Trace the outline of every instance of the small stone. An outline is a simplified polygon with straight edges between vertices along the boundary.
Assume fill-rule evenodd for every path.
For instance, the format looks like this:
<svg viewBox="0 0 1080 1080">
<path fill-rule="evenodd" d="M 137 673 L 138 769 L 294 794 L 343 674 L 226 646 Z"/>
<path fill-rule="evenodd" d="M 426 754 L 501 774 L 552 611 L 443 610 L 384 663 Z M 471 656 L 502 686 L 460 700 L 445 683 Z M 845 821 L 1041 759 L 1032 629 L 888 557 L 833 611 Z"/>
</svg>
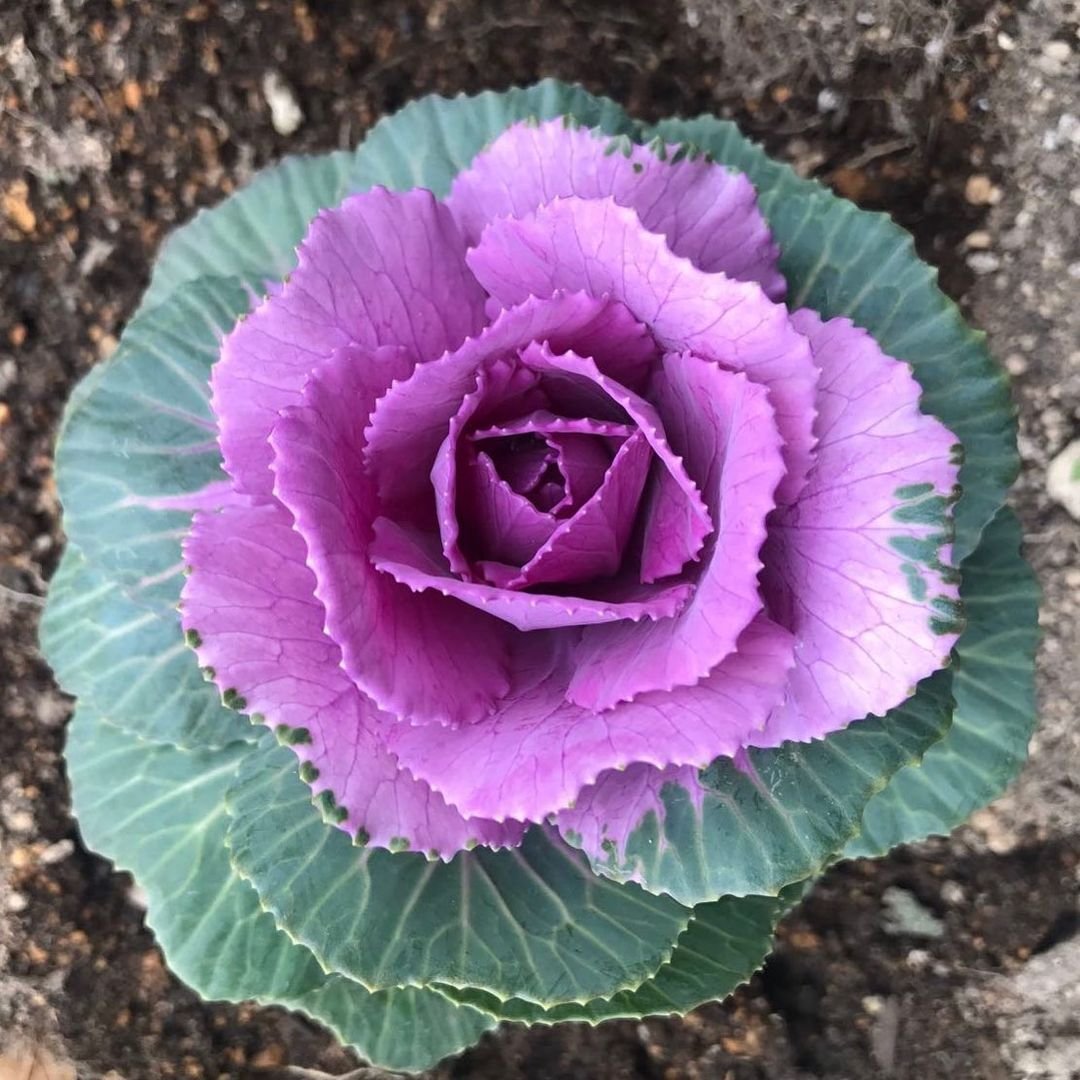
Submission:
<svg viewBox="0 0 1080 1080">
<path fill-rule="evenodd" d="M 15 870 L 24 870 L 30 867 L 34 861 L 34 855 L 32 849 L 25 847 L 17 847 L 9 852 L 8 859 L 8 863 L 11 868 Z"/>
<path fill-rule="evenodd" d="M 1029 367 L 1029 362 L 1026 357 L 1019 353 L 1013 353 L 1005 358 L 1005 366 L 1010 375 L 1015 377 L 1020 376 L 1026 373 Z"/>
<path fill-rule="evenodd" d="M 988 849 L 995 854 L 1004 855 L 1014 851 L 1019 842 L 1018 837 L 1004 825 L 993 809 L 988 807 L 978 811 L 972 815 L 969 821 L 970 826 L 982 837 Z"/>
<path fill-rule="evenodd" d="M 75 847 L 74 842 L 70 839 L 62 839 L 45 848 L 39 855 L 39 862 L 44 866 L 54 865 L 68 858 L 74 853 Z"/>
<path fill-rule="evenodd" d="M 1045 44 L 1042 50 L 1043 55 L 1048 58 L 1059 63 L 1065 63 L 1072 57 L 1072 47 L 1065 41 L 1054 40 Z"/>
<path fill-rule="evenodd" d="M 927 938 L 941 938 L 945 932 L 945 925 L 922 904 L 913 893 L 893 885 L 884 891 L 882 898 L 884 909 L 883 928 L 887 934 Z"/>
<path fill-rule="evenodd" d="M 817 97 L 817 108 L 819 112 L 826 113 L 835 111 L 840 108 L 841 99 L 838 93 L 831 89 L 826 87 L 820 91 Z"/>
<path fill-rule="evenodd" d="M 33 233 L 36 227 L 37 220 L 34 212 L 28 202 L 29 190 L 27 183 L 23 180 L 15 180 L 0 199 L 0 208 L 7 219 L 20 231 L 27 234 Z"/>
<path fill-rule="evenodd" d="M 6 824 L 11 832 L 25 834 L 33 832 L 35 824 L 33 815 L 27 811 L 23 810 L 17 810 L 6 816 Z"/>
<path fill-rule="evenodd" d="M 269 71 L 263 76 L 262 87 L 264 96 L 270 109 L 272 125 L 278 134 L 284 136 L 292 135 L 302 124 L 304 116 L 293 90 L 277 71 Z"/>
<path fill-rule="evenodd" d="M 964 242 L 966 247 L 975 250 L 983 250 L 987 249 L 991 246 L 992 240 L 991 234 L 987 231 L 983 230 L 977 230 L 967 235 Z"/>
<path fill-rule="evenodd" d="M 868 1015 L 875 1016 L 881 1012 L 884 1005 L 884 1001 L 880 996 L 874 995 L 863 997 L 861 1004 L 863 1009 Z"/>
<path fill-rule="evenodd" d="M 967 202 L 972 205 L 990 205 L 1000 197 L 1000 190 L 995 187 L 988 176 L 981 174 L 975 174 L 969 177 L 965 185 L 964 195 Z"/>
<path fill-rule="evenodd" d="M 1047 471 L 1046 487 L 1049 497 L 1061 505 L 1076 519 L 1080 521 L 1080 440 L 1075 440 L 1051 461 Z"/>
<path fill-rule="evenodd" d="M 977 275 L 985 275 L 999 270 L 1001 263 L 1000 257 L 992 252 L 977 251 L 967 257 L 967 264 Z"/>
<path fill-rule="evenodd" d="M 272 1043 L 261 1050 L 250 1059 L 250 1066 L 255 1069 L 275 1069 L 281 1067 L 286 1059 L 285 1050 L 280 1044 Z"/>
<path fill-rule="evenodd" d="M 1000 49 L 1005 52 L 1010 52 L 1014 50 L 1016 46 L 1015 40 L 1008 34 L 1002 31 L 997 34 L 997 44 Z"/>
<path fill-rule="evenodd" d="M 124 82 L 122 88 L 122 95 L 125 106 L 130 111 L 134 112 L 139 109 L 142 101 L 142 91 L 138 82 L 130 79 Z"/>
<path fill-rule="evenodd" d="M 12 892 L 7 897 L 5 901 L 5 905 L 8 912 L 14 914 L 20 913 L 26 909 L 29 903 L 27 899 L 24 895 L 17 892 Z"/>
<path fill-rule="evenodd" d="M 966 896 L 965 889 L 957 882 L 950 880 L 942 884 L 941 895 L 943 901 L 951 906 L 958 906 L 964 903 Z"/>
</svg>

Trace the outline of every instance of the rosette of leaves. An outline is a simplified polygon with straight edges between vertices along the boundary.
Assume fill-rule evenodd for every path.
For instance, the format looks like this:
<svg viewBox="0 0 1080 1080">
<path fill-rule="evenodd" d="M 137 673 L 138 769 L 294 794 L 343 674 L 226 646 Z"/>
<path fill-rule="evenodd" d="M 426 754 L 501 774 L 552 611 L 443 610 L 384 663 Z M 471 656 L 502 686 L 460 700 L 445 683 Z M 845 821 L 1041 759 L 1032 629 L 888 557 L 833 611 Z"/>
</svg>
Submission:
<svg viewBox="0 0 1080 1080">
<path fill-rule="evenodd" d="M 134 875 L 147 894 L 147 918 L 174 972 L 206 998 L 277 1003 L 313 1016 L 374 1064 L 419 1070 L 469 1045 L 500 1021 L 539 1023 L 681 1013 L 726 995 L 764 962 L 777 920 L 831 862 L 951 830 L 1003 789 L 1022 764 L 1032 725 L 1036 590 L 1005 495 L 1018 467 L 1006 381 L 900 229 L 770 160 L 730 123 L 709 117 L 645 126 L 579 88 L 548 81 L 523 90 L 416 102 L 378 124 L 355 152 L 287 159 L 171 235 L 117 351 L 73 392 L 55 456 L 69 544 L 50 591 L 41 642 L 61 684 L 78 699 L 66 750 L 75 811 L 86 843 Z M 277 361 L 314 347 L 295 322 L 271 320 L 322 273 L 305 236 L 379 201 L 422 217 L 447 198 L 470 250 L 479 333 L 465 303 L 443 314 L 463 327 L 423 378 L 470 373 L 444 419 L 474 450 L 459 470 L 491 468 L 509 444 L 521 484 L 500 488 L 544 535 L 512 566 L 464 553 L 466 528 L 442 531 L 448 562 L 418 567 L 385 537 L 362 550 L 398 589 L 465 600 L 455 622 L 424 608 L 441 641 L 419 645 L 396 608 L 373 615 L 338 574 L 359 552 L 325 542 L 318 504 L 348 520 L 353 497 L 324 466 L 342 444 L 359 460 L 374 446 L 383 509 L 413 483 L 409 453 L 427 437 L 400 342 L 330 340 L 310 379 L 253 421 Z M 621 470 L 665 524 L 662 536 L 605 519 L 660 591 L 613 594 L 537 573 L 573 484 Z M 522 692 L 514 722 L 538 724 L 540 748 L 498 755 L 480 737 L 494 705 L 469 712 L 492 684 L 485 665 L 504 643 L 475 612 L 488 595 L 518 636 L 574 626 L 567 704 L 542 708 Z M 695 273 L 694 310 L 720 313 L 734 289 L 809 381 L 757 373 L 751 359 L 700 365 L 691 346 L 626 284 L 644 242 L 671 296 Z M 615 744 L 657 656 L 668 665 L 666 690 L 720 687 L 684 714 L 660 707 L 629 752 Z M 716 417 L 707 439 L 679 429 L 677 401 L 710 396 L 706 381 L 767 444 L 741 481 L 734 424 Z M 358 262 L 338 261 L 379 320 L 381 248 L 412 243 L 406 214 L 398 232 L 371 230 Z M 543 292 L 551 266 L 573 279 L 569 227 L 596 249 L 577 272 L 585 278 L 621 243 L 628 271 Z M 690 648 L 588 624 L 633 608 L 637 620 L 685 619 Z M 730 674 L 680 676 L 677 662 L 726 649 L 750 667 L 754 693 L 739 697 Z M 527 425 L 485 403 L 483 383 L 507 387 L 524 370 L 533 394 Z M 874 615 L 848 671 L 839 670 L 825 630 L 845 636 L 846 605 Z M 757 597 L 758 549 L 768 531 L 773 566 L 801 566 L 800 587 Z M 873 401 L 872 449 L 844 459 L 845 404 Z M 529 304 L 531 344 L 506 336 L 518 359 L 472 358 Z M 512 188 L 484 184 L 509 163 L 532 203 L 476 225 Z M 560 342 L 568 321 L 620 370 L 620 381 Z M 808 548 L 787 537 L 813 517 L 812 498 L 841 514 Z M 741 573 L 751 585 L 686 613 L 688 598 Z M 653 344 L 665 336 L 665 381 L 642 387 Z M 365 649 L 390 626 L 400 634 L 373 675 Z M 362 410 L 363 378 L 364 365 L 385 365 L 386 383 Z M 406 322 L 426 325 L 424 302 L 395 283 Z M 751 507 L 757 530 L 723 526 L 722 505 Z M 704 220 L 718 237 L 743 226 L 742 245 L 693 243 Z M 600 722 L 613 757 L 572 740 Z M 555 186 L 560 169 L 591 196 L 591 209 Z M 393 734 L 371 735 L 379 709 L 395 710 Z M 574 166 L 545 157 L 547 141 L 573 149 Z M 873 542 L 843 556 L 846 528 Z M 742 616 L 726 647 L 713 625 Z M 511 278 L 534 272 L 522 299 Z M 236 367 L 244 349 L 265 367 Z M 728 344 L 754 337 L 752 318 Z M 425 724 L 445 703 L 450 723 Z"/>
</svg>

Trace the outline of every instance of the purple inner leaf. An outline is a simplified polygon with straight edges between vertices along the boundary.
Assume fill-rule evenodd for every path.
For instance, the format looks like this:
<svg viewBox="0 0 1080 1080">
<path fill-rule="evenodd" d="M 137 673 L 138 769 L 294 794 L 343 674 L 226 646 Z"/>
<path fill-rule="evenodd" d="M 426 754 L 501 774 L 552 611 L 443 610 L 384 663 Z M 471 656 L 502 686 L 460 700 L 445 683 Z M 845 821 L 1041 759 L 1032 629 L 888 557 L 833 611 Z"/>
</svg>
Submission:
<svg viewBox="0 0 1080 1080">
<path fill-rule="evenodd" d="M 497 565 L 483 565 L 484 575 L 491 584 L 504 589 L 523 589 L 542 584 L 589 582 L 613 576 L 620 568 L 651 459 L 651 451 L 643 434 L 639 431 L 625 441 L 604 476 L 602 484 L 574 516 L 561 522 L 533 559 L 519 570 L 509 570 Z"/>
<path fill-rule="evenodd" d="M 463 533 L 471 549 L 482 551 L 487 558 L 514 566 L 521 566 L 528 562 L 551 536 L 559 521 L 552 515 L 537 508 L 527 495 L 516 491 L 510 483 L 500 475 L 491 457 L 482 451 L 470 454 L 462 471 L 458 507 Z"/>
</svg>

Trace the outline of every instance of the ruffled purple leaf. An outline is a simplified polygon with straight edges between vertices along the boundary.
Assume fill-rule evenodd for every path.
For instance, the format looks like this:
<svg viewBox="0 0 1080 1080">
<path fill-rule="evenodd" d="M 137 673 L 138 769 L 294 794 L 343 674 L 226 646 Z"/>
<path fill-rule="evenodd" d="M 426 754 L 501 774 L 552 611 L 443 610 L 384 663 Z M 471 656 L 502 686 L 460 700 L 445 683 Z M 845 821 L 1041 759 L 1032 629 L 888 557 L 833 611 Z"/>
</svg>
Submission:
<svg viewBox="0 0 1080 1080">
<path fill-rule="evenodd" d="M 572 517 L 561 522 L 532 559 L 521 568 L 485 566 L 485 576 L 490 583 L 505 589 L 521 589 L 557 583 L 581 583 L 614 576 L 624 559 L 637 508 L 652 458 L 650 446 L 640 430 L 623 442 L 598 489 Z"/>
<path fill-rule="evenodd" d="M 885 355 L 870 335 L 844 318 L 823 321 L 816 313 L 802 309 L 791 320 L 811 341 L 822 375 L 819 391 L 816 463 L 799 503 L 782 511 L 771 526 L 763 582 L 771 613 L 796 634 L 796 663 L 785 698 L 753 745 L 774 746 L 787 739 L 804 740 L 823 736 L 869 714 L 882 715 L 911 695 L 916 683 L 947 663 L 960 629 L 958 574 L 951 565 L 951 507 L 957 495 L 957 439 L 937 420 L 919 411 L 920 388 L 907 365 Z"/>
<path fill-rule="evenodd" d="M 600 714 L 565 701 L 565 640 L 556 635 L 536 644 L 531 663 L 518 672 L 516 684 L 497 714 L 482 723 L 450 728 L 395 726 L 387 737 L 392 750 L 413 774 L 423 778 L 465 815 L 538 821 L 572 804 L 580 791 L 607 769 L 622 769 L 638 761 L 664 768 L 672 763 L 703 767 L 721 755 L 733 756 L 764 723 L 781 696 L 792 661 L 792 635 L 761 616 L 743 633 L 738 650 L 697 686 L 649 694 Z"/>
<path fill-rule="evenodd" d="M 546 341 L 558 352 L 572 347 L 594 357 L 602 370 L 622 371 L 627 363 L 637 368 L 656 359 L 656 346 L 645 329 L 621 304 L 579 293 L 558 293 L 543 299 L 524 297 L 522 304 L 504 311 L 477 336 L 466 341 L 459 349 L 432 362 L 418 365 L 408 379 L 395 384 L 378 403 L 370 419 L 365 458 L 377 486 L 382 512 L 396 521 L 426 527 L 435 521 L 426 508 L 432 504 L 429 471 L 464 398 L 477 389 L 478 372 L 488 365 L 511 358 L 534 341 Z"/>
<path fill-rule="evenodd" d="M 635 213 L 608 199 L 563 198 L 554 201 L 520 219 L 501 219 L 490 224 L 468 256 L 469 265 L 495 302 L 505 307 L 522 303 L 528 297 L 546 297 L 563 290 L 579 290 L 620 301 L 645 324 L 666 352 L 692 352 L 767 386 L 784 444 L 786 472 L 776 498 L 782 503 L 792 502 L 803 488 L 812 460 L 817 372 L 807 340 L 792 327 L 785 308 L 768 300 L 758 285 L 733 280 L 722 274 L 707 274 L 670 250 L 663 236 L 644 229 Z"/>
<path fill-rule="evenodd" d="M 413 778 L 388 751 L 379 732 L 396 723 L 364 697 L 340 667 L 341 652 L 323 631 L 323 609 L 314 596 L 315 578 L 305 564 L 305 546 L 284 509 L 274 503 L 197 513 L 185 544 L 185 556 L 191 568 L 182 596 L 182 621 L 203 664 L 222 691 L 226 702 L 259 718 L 291 745 L 303 763 L 302 771 L 327 816 L 345 831 L 375 846 L 398 849 L 405 845 L 449 859 L 472 840 L 496 847 L 519 844 L 523 829 L 519 824 L 465 819 L 424 783 Z"/>
<path fill-rule="evenodd" d="M 485 452 L 475 452 L 467 464 L 458 503 L 460 513 L 476 540 L 477 549 L 488 559 L 514 566 L 521 566 L 528 562 L 551 536 L 560 522 L 552 514 L 538 510 L 530 499 L 514 490 L 499 474 L 493 461 Z"/>
<path fill-rule="evenodd" d="M 673 450 L 681 456 L 689 473 L 700 481 L 702 497 L 716 526 L 700 565 L 693 596 L 676 618 L 646 624 L 589 627 L 574 650 L 574 674 L 567 691 L 570 699 L 585 708 L 603 710 L 647 692 L 691 686 L 705 678 L 734 650 L 741 634 L 761 608 L 757 576 L 762 564 L 759 553 L 766 536 L 766 518 L 774 506 L 773 493 L 782 474 L 781 443 L 765 388 L 708 360 L 689 354 L 667 356 L 651 395 Z"/>
<path fill-rule="evenodd" d="M 518 630 L 527 631 L 594 625 L 621 621 L 666 620 L 677 614 L 692 595 L 693 587 L 684 583 L 663 587 L 646 587 L 633 581 L 619 580 L 604 585 L 601 596 L 557 595 L 511 591 L 475 581 L 464 581 L 452 574 L 442 554 L 437 536 L 400 525 L 387 518 L 379 518 L 375 524 L 375 536 L 369 552 L 374 565 L 401 585 L 421 593 L 436 593 L 456 600 L 505 622 Z"/>
<path fill-rule="evenodd" d="M 610 198 L 637 213 L 646 229 L 664 236 L 672 251 L 708 273 L 723 272 L 734 279 L 758 282 L 772 299 L 781 299 L 787 287 L 776 265 L 779 253 L 757 204 L 756 193 L 748 178 L 700 156 L 688 156 L 684 147 L 659 145 L 645 147 L 554 121 L 538 124 L 527 122 L 512 125 L 455 178 L 447 203 L 471 246 L 477 243 L 487 223 L 498 217 L 521 217 L 556 198 L 574 196 L 584 199 Z"/>
<path fill-rule="evenodd" d="M 272 431 L 275 495 L 288 507 L 307 546 L 308 560 L 317 581 L 316 592 L 325 609 L 327 631 L 342 650 L 344 667 L 357 686 L 387 712 L 410 723 L 465 723 L 488 715 L 509 689 L 510 634 L 505 624 L 431 591 L 415 594 L 375 568 L 370 561 L 374 521 L 379 511 L 374 482 L 363 467 L 366 422 L 375 401 L 362 358 L 355 349 L 338 351 L 311 376 L 303 394 L 303 404 L 287 409 Z M 408 455 L 398 465 L 403 473 L 414 467 Z"/>
<path fill-rule="evenodd" d="M 544 374 L 559 373 L 571 377 L 577 382 L 589 382 L 632 422 L 632 426 L 643 433 L 657 459 L 658 465 L 649 511 L 646 516 L 640 579 L 644 584 L 675 573 L 696 559 L 706 538 L 713 530 L 712 518 L 682 460 L 669 444 L 660 415 L 650 403 L 601 371 L 592 359 L 570 351 L 557 355 L 546 345 L 536 345 L 524 351 L 522 361 Z"/>
<path fill-rule="evenodd" d="M 371 353 L 381 347 L 400 347 L 413 363 L 437 357 L 480 329 L 484 323 L 484 294 L 464 264 L 465 244 L 448 210 L 425 190 L 394 194 L 378 187 L 319 214 L 298 250 L 298 265 L 283 288 L 273 293 L 225 339 L 220 360 L 212 371 L 212 405 L 218 420 L 225 467 L 240 492 L 267 496 L 272 490 L 268 438 L 282 408 L 298 404 L 309 373 L 335 350 L 355 343 Z M 388 385 L 373 384 L 365 390 L 378 397 Z"/>
</svg>

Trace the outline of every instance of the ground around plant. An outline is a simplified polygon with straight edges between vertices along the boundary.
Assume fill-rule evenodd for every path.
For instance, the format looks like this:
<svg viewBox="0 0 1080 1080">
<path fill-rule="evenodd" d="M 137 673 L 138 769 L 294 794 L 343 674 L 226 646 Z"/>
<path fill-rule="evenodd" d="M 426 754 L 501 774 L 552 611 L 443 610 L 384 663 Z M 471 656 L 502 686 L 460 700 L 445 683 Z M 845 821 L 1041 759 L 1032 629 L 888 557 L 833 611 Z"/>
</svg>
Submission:
<svg viewBox="0 0 1080 1080">
<path fill-rule="evenodd" d="M 309 0 L 0 0 L 0 1080 L 288 1077 L 346 1073 L 358 1063 L 318 1027 L 280 1010 L 202 1003 L 164 968 L 130 879 L 84 849 L 70 814 L 61 751 L 70 705 L 35 650 L 40 599 L 64 545 L 50 459 L 56 424 L 74 381 L 111 352 L 145 285 L 154 253 L 166 232 L 285 153 L 353 146 L 377 118 L 420 93 L 470 91 L 557 76 L 614 96 L 642 118 L 710 111 L 732 116 L 773 152 L 863 205 L 887 210 L 914 232 L 921 254 L 940 268 L 942 285 L 988 333 L 990 348 L 1015 376 L 1024 469 L 1015 496 L 1044 593 L 1039 730 L 1028 769 L 1011 793 L 953 836 L 833 869 L 781 928 L 776 955 L 743 991 L 683 1018 L 529 1030 L 507 1026 L 432 1074 L 442 1080 L 621 1078 L 996 1080 L 1062 1080 L 1079 1075 L 1080 923 L 1080 525 L 1046 496 L 1046 466 L 1080 431 L 1080 13 L 1071 0 L 1008 3 L 967 0 L 659 0 L 611 4 L 545 0 L 373 0 L 357 5 Z M 303 112 L 295 131 L 281 105 L 283 93 Z"/>
</svg>

